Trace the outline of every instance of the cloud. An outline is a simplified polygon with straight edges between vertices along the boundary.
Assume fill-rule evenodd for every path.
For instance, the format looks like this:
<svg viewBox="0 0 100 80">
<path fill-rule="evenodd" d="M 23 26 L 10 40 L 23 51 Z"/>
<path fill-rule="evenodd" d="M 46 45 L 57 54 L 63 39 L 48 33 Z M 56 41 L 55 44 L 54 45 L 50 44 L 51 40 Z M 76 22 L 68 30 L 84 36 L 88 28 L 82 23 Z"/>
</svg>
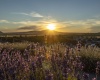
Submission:
<svg viewBox="0 0 100 80">
<path fill-rule="evenodd" d="M 96 19 L 88 19 L 86 20 L 81 20 L 67 21 L 62 23 L 65 24 L 66 28 L 69 29 L 73 29 L 71 28 L 79 30 L 79 27 L 81 32 L 82 30 L 85 32 L 96 32 L 97 26 L 100 31 L 100 20 Z M 91 30 L 94 29 L 95 28 L 95 30 Z M 85 30 L 86 31 L 84 31 L 84 30 Z M 97 29 L 97 31 L 98 31 L 98 30 Z"/>
<path fill-rule="evenodd" d="M 17 24 L 26 26 L 33 25 L 45 25 L 45 26 L 51 23 L 57 24 L 55 23 L 61 23 L 57 21 L 52 19 L 49 20 L 41 19 L 37 21 L 29 21 L 31 20 L 25 21 L 13 22 L 11 23 L 13 24 Z"/>
<path fill-rule="evenodd" d="M 17 22 L 4 20 L 0 20 L 0 23 L 10 23 L 10 25 L 13 24 L 11 25 L 16 26 L 16 30 L 20 31 L 24 30 L 23 31 L 27 30 L 25 31 L 32 30 L 41 30 L 46 29 L 46 27 L 47 25 L 53 23 L 51 24 L 56 24 L 56 30 L 63 32 L 63 31 L 67 32 L 65 31 L 70 32 L 99 32 L 100 30 L 100 20 L 96 19 L 92 19 L 82 20 L 72 20 L 70 21 L 66 20 L 68 21 L 64 21 L 60 22 L 62 21 L 57 21 L 56 19 L 50 18 L 49 19 L 45 17 L 43 18 L 38 19 L 40 20 L 34 21 L 29 20 L 25 21 L 21 21 Z M 20 14 L 27 15 L 29 16 L 29 14 L 23 13 Z M 32 13 L 31 15 L 33 15 Z M 11 29 L 10 27 L 9 29 Z"/>
<path fill-rule="evenodd" d="M 5 20 L 0 20 L 0 23 L 9 23 L 9 21 Z"/>
<path fill-rule="evenodd" d="M 22 21 L 18 22 L 12 22 L 12 24 L 17 24 L 25 26 L 35 25 L 40 24 L 42 25 L 43 23 L 40 21 Z"/>
<path fill-rule="evenodd" d="M 41 18 L 44 17 L 44 16 L 36 12 L 33 12 L 29 13 L 12 13 L 15 14 L 19 14 L 28 16 L 33 17 Z"/>
<path fill-rule="evenodd" d="M 23 26 L 19 28 L 16 29 L 19 30 L 28 30 L 26 31 L 31 30 L 42 30 L 44 28 L 42 26 L 36 25 L 31 25 L 27 26 Z"/>
<path fill-rule="evenodd" d="M 18 29 L 17 27 L 17 30 L 42 30 L 46 29 L 46 26 L 51 23 L 55 23 L 56 25 L 57 21 L 55 20 L 50 20 L 52 19 L 49 20 L 45 19 L 47 20 L 43 19 L 40 19 L 42 20 L 34 21 L 23 21 L 17 22 L 13 22 L 13 24 L 19 24 L 20 25 Z"/>
<path fill-rule="evenodd" d="M 100 25 L 98 26 L 93 26 L 89 28 L 91 32 L 100 32 Z"/>
<path fill-rule="evenodd" d="M 89 27 L 89 25 L 87 25 L 87 21 L 71 21 L 61 22 L 54 19 L 40 19 L 42 20 L 34 21 L 23 21 L 17 22 L 13 22 L 13 24 L 18 24 L 22 25 L 20 29 L 19 27 L 18 30 L 31 30 L 32 29 L 37 30 L 46 29 L 46 26 L 51 23 L 56 24 L 56 30 L 61 31 L 67 31 L 71 32 L 69 31 L 73 32 L 71 31 L 79 32 L 80 31 L 81 32 L 83 30 L 89 32 L 89 28 L 87 31 L 87 27 Z"/>
<path fill-rule="evenodd" d="M 40 14 L 35 12 L 33 12 L 29 14 L 30 16 L 35 17 L 44 17 Z"/>
<path fill-rule="evenodd" d="M 12 22 L 12 24 L 21 24 L 25 25 L 29 23 L 31 21 L 21 21 L 19 22 Z"/>
</svg>

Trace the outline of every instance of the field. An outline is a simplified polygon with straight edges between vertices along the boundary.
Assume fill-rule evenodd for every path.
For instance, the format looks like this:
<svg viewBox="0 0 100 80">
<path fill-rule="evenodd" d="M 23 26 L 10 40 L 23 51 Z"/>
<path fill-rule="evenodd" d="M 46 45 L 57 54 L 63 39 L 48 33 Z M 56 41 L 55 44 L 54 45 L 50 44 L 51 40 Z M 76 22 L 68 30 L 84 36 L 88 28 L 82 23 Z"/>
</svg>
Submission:
<svg viewBox="0 0 100 80">
<path fill-rule="evenodd" d="M 100 80 L 100 0 L 0 0 L 0 80 Z"/>
<path fill-rule="evenodd" d="M 44 44 L 29 42 L 20 42 L 12 43 L 6 42 L 8 43 L 0 43 L 0 80 L 99 80 L 100 78 L 100 48 L 95 46 L 82 46 L 80 42 L 79 42 L 73 47 L 68 46 L 68 45 L 63 43 L 47 44 L 46 43 Z M 93 74 L 93 76 L 90 75 Z"/>
</svg>

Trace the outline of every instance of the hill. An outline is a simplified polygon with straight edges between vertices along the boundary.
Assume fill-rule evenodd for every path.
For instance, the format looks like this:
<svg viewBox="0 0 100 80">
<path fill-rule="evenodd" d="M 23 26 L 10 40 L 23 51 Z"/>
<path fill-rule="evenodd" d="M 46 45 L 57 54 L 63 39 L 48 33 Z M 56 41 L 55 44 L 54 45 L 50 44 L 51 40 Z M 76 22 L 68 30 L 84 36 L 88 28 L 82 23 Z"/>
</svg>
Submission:
<svg viewBox="0 0 100 80">
<path fill-rule="evenodd" d="M 4 34 L 13 35 L 54 35 L 65 34 L 62 32 L 53 31 L 47 30 L 43 30 L 41 31 L 34 31 L 22 32 L 16 32 L 10 33 L 6 33 Z"/>
<path fill-rule="evenodd" d="M 0 31 L 0 34 L 2 34 L 4 33 Z"/>
</svg>

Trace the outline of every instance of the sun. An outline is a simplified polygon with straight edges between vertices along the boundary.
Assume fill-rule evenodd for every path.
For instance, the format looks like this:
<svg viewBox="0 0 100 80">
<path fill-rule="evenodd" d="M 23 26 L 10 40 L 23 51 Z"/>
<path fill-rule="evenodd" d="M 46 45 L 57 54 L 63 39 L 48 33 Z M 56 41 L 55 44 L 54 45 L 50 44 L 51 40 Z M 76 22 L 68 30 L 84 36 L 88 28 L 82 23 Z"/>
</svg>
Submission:
<svg viewBox="0 0 100 80">
<path fill-rule="evenodd" d="M 51 30 L 55 30 L 56 27 L 55 26 L 57 25 L 53 24 L 48 24 L 47 27 L 47 29 Z"/>
</svg>

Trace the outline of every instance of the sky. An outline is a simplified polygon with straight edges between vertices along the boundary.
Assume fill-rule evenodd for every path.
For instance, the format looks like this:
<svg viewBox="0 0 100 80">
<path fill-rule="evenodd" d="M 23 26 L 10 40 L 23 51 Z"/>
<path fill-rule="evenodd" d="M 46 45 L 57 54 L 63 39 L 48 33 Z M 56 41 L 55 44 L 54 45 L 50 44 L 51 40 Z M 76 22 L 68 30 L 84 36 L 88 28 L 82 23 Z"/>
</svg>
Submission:
<svg viewBox="0 0 100 80">
<path fill-rule="evenodd" d="M 47 25 L 50 24 L 55 24 L 56 26 L 56 30 L 62 32 L 83 32 L 89 33 L 100 32 L 100 0 L 0 0 L 0 31 L 5 32 L 22 32 L 26 31 L 45 30 Z"/>
</svg>

